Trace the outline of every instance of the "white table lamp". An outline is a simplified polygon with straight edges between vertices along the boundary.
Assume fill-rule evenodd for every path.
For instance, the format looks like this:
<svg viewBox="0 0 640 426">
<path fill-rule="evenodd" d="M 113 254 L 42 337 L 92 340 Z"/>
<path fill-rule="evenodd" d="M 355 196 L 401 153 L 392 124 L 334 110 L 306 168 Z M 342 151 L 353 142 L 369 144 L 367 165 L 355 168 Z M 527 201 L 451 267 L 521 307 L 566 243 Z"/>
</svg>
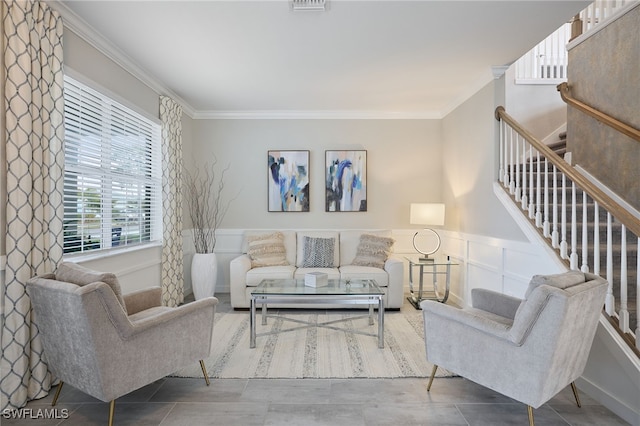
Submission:
<svg viewBox="0 0 640 426">
<path fill-rule="evenodd" d="M 414 224 L 426 226 L 440 226 L 444 225 L 445 211 L 445 205 L 442 203 L 412 203 L 410 206 L 410 224 Z M 419 259 L 422 261 L 434 261 L 428 256 L 433 254 L 440 248 L 441 240 L 437 232 L 430 228 L 425 228 L 415 233 L 413 239 L 413 245 L 415 250 L 424 256 Z M 437 244 L 433 250 L 421 248 L 421 244 L 417 244 L 416 240 L 424 237 L 427 232 L 435 235 Z"/>
</svg>

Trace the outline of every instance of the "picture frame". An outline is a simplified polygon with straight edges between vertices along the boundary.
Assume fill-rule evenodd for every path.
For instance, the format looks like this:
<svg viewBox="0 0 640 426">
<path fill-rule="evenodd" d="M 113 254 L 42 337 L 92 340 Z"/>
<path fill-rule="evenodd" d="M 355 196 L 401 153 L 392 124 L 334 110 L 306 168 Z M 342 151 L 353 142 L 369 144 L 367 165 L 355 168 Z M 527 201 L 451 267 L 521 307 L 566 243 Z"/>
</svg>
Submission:
<svg viewBox="0 0 640 426">
<path fill-rule="evenodd" d="M 367 150 L 327 150 L 325 153 L 325 212 L 363 212 L 367 211 Z"/>
<path fill-rule="evenodd" d="M 268 150 L 268 167 L 267 171 L 268 179 L 268 212 L 310 212 L 309 183 L 309 168 L 310 150 Z"/>
</svg>

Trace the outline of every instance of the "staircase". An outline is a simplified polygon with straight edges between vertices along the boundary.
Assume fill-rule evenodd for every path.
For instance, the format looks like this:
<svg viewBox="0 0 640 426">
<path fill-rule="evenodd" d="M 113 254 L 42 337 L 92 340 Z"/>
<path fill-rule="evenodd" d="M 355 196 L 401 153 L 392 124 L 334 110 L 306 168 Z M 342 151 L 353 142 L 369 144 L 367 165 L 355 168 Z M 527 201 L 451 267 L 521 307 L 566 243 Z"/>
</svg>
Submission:
<svg viewBox="0 0 640 426">
<path fill-rule="evenodd" d="M 566 151 L 566 134 L 561 135 L 557 143 L 544 145 L 523 128 L 500 107 L 496 111 L 496 117 L 501 121 L 500 166 L 499 174 L 501 186 L 545 242 L 568 268 L 597 274 L 606 278 L 609 285 L 604 311 L 612 324 L 636 355 L 640 358 L 640 346 L 636 337 L 638 333 L 638 313 L 637 296 L 639 284 L 638 279 L 638 252 L 640 229 L 640 221 L 562 159 L 560 155 Z"/>
<path fill-rule="evenodd" d="M 558 155 L 558 156 L 563 157 L 564 155 L 567 151 L 567 138 L 566 140 L 567 135 L 566 131 L 562 132 L 558 135 L 558 141 L 547 145 L 550 149 Z"/>
<path fill-rule="evenodd" d="M 596 274 L 604 277 L 612 284 L 608 298 L 610 303 L 614 304 L 614 312 L 627 312 L 629 317 L 627 322 L 631 331 L 637 327 L 637 286 L 631 284 L 638 282 L 638 268 L 629 266 L 638 265 L 638 238 L 613 217 L 608 225 L 609 215 L 604 209 L 596 208 L 596 203 L 583 189 L 575 188 L 575 204 L 572 203 L 574 190 L 571 182 L 565 179 L 564 185 L 562 175 L 555 170 L 553 164 L 541 157 L 540 166 L 541 182 L 548 182 L 546 191 L 544 185 L 540 185 L 541 197 L 545 198 L 545 190 L 549 200 L 560 200 L 556 205 L 557 211 L 553 210 L 554 202 L 549 205 L 549 238 L 544 238 L 548 245 L 557 251 L 557 255 L 568 268 Z M 538 174 L 538 161 L 530 159 L 519 167 L 524 174 L 529 176 Z M 626 332 L 620 334 L 639 357 L 640 355 L 633 333 Z M 566 151 L 566 139 L 562 148 L 562 142 L 546 146 L 563 155 Z M 618 330 L 622 330 L 619 315 L 610 315 L 609 318 Z M 563 230 L 557 227 L 561 226 L 563 213 L 567 224 L 575 222 L 575 227 L 567 226 L 562 237 Z M 533 178 L 532 192 L 538 194 L 538 180 Z M 526 216 L 532 226 L 536 227 L 536 219 Z M 559 226 L 553 227 L 553 213 L 559 218 L 556 222 Z M 517 203 L 515 194 L 511 194 L 503 187 L 513 201 Z M 626 307 L 621 301 L 626 297 Z M 554 235 L 558 243 L 554 246 Z M 621 295 L 626 288 L 626 296 Z M 611 248 L 608 252 L 608 240 Z M 573 218 L 575 205 L 575 219 Z M 623 245 L 623 232 L 625 244 Z"/>
</svg>

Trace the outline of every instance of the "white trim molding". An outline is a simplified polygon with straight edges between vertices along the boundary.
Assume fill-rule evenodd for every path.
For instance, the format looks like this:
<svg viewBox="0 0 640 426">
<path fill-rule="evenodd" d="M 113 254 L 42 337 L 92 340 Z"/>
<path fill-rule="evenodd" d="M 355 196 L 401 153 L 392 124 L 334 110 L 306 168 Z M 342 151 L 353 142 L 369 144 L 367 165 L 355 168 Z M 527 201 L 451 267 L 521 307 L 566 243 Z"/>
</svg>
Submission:
<svg viewBox="0 0 640 426">
<path fill-rule="evenodd" d="M 292 110 L 275 110 L 253 111 L 207 111 L 195 112 L 192 118 L 195 119 L 287 119 L 291 120 L 298 119 L 319 119 L 324 120 L 341 119 L 360 120 L 415 119 L 439 119 L 443 118 L 442 114 L 438 111 L 363 111 L 355 110 L 351 111 L 337 110 L 298 111 Z"/>
<path fill-rule="evenodd" d="M 99 51 L 160 95 L 166 95 L 177 101 L 183 108 L 183 112 L 190 117 L 193 118 L 195 111 L 192 106 L 170 89 L 162 82 L 148 71 L 142 68 L 129 56 L 90 26 L 66 5 L 59 1 L 48 1 L 47 3 L 54 9 L 59 12 L 63 19 L 64 27 L 73 32 Z"/>
</svg>

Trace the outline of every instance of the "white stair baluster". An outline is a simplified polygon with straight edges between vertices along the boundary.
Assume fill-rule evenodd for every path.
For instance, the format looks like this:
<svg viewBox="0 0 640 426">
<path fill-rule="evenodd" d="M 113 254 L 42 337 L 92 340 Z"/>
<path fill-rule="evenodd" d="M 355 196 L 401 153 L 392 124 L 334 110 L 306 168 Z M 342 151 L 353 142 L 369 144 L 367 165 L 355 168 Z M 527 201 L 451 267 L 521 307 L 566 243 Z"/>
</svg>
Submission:
<svg viewBox="0 0 640 426">
<path fill-rule="evenodd" d="M 542 227 L 541 190 L 542 192 L 541 181 L 541 163 L 540 152 L 537 152 L 537 163 L 536 184 L 537 184 L 536 191 L 536 210 L 535 221 L 537 229 Z"/>
<path fill-rule="evenodd" d="M 510 152 L 509 169 L 509 190 L 512 195 L 515 193 L 514 167 L 514 158 L 513 135 L 513 130 L 514 129 L 510 128 L 510 134 L 509 141 L 510 149 L 509 147 Z"/>
<path fill-rule="evenodd" d="M 599 213 L 599 204 L 594 200 L 594 232 L 593 243 L 594 247 L 593 258 L 593 273 L 600 276 L 600 248 Z"/>
<path fill-rule="evenodd" d="M 505 128 L 503 136 L 504 140 L 503 143 L 504 147 L 504 167 L 503 186 L 507 188 L 509 184 L 508 165 L 509 152 L 507 144 L 507 134 L 506 125 L 505 123 Z"/>
<path fill-rule="evenodd" d="M 607 232 L 606 275 L 608 286 L 605 301 L 605 309 L 608 315 L 612 316 L 615 311 L 615 299 L 613 293 L 613 255 L 612 232 L 612 215 L 607 211 Z"/>
<path fill-rule="evenodd" d="M 499 123 L 499 180 L 504 186 L 505 182 L 504 167 L 504 128 L 505 124 L 502 118 L 500 118 Z"/>
<path fill-rule="evenodd" d="M 530 164 L 529 171 L 529 205 L 528 209 L 529 213 L 529 218 L 532 219 L 535 217 L 534 194 L 534 183 L 533 160 L 533 148 L 530 144 L 529 149 L 529 166 Z"/>
<path fill-rule="evenodd" d="M 577 238 L 577 210 L 576 185 L 572 180 L 571 222 L 571 252 L 569 260 L 570 260 L 570 270 L 578 270 Z"/>
<path fill-rule="evenodd" d="M 515 192 L 514 196 L 516 202 L 519 202 L 521 198 L 520 185 L 520 155 L 519 153 L 520 149 L 519 134 L 516 133 L 515 138 L 516 136 L 515 149 L 515 156 L 516 160 L 515 165 Z M 524 164 L 522 166 L 524 169 Z"/>
<path fill-rule="evenodd" d="M 581 271 L 587 273 L 589 272 L 588 259 L 588 225 L 587 220 L 588 216 L 587 211 L 587 195 L 585 191 L 583 191 L 583 198 L 582 221 L 582 260 Z"/>
<path fill-rule="evenodd" d="M 523 169 L 522 172 L 522 186 L 521 209 L 526 210 L 528 206 L 527 185 L 527 169 L 526 165 L 528 164 L 527 159 L 526 152 L 526 148 L 527 144 L 525 139 L 523 137 L 522 158 Z"/>
<path fill-rule="evenodd" d="M 545 238 L 550 238 L 551 234 L 550 232 L 549 209 L 549 199 L 548 164 L 548 160 L 545 156 L 544 163 L 544 190 L 543 209 L 544 213 L 543 230 L 543 234 Z"/>
<path fill-rule="evenodd" d="M 566 211 L 567 207 L 566 198 L 566 175 L 562 172 L 562 191 L 561 204 L 561 231 L 560 254 L 563 259 L 568 259 L 568 251 L 566 233 L 567 224 Z"/>
<path fill-rule="evenodd" d="M 555 165 L 553 165 L 553 172 L 552 176 L 553 182 L 553 220 L 551 237 L 552 241 L 552 246 L 555 250 L 559 248 L 558 220 L 558 214 L 557 183 L 557 169 Z"/>
<path fill-rule="evenodd" d="M 621 225 L 622 230 L 621 239 L 621 254 L 620 275 L 621 273 L 620 282 L 620 301 L 619 326 L 622 331 L 626 333 L 630 332 L 629 325 L 628 298 L 628 287 L 627 252 L 626 229 L 625 225 Z"/>
</svg>

